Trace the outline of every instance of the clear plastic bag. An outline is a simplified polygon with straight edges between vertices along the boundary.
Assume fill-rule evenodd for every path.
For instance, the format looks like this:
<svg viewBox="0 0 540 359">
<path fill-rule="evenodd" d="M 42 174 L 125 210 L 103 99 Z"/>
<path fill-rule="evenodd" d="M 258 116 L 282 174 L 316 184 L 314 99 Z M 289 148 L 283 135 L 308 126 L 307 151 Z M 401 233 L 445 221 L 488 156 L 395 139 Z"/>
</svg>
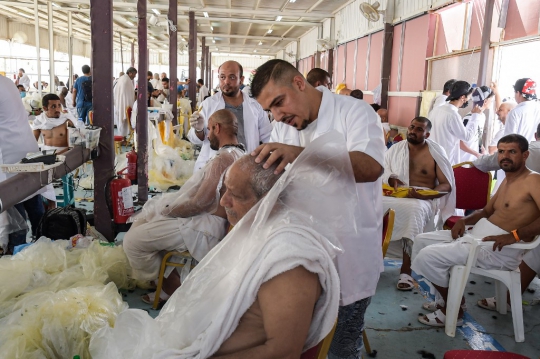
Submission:
<svg viewBox="0 0 540 359">
<path fill-rule="evenodd" d="M 83 358 L 91 358 L 88 349 L 90 336 L 98 329 L 105 326 L 114 326 L 115 320 L 118 314 L 128 307 L 112 282 L 107 285 L 100 284 L 84 287 L 71 288 L 55 292 L 45 292 L 22 299 L 14 312 L 0 320 L 0 353 L 3 358 L 72 358 L 75 354 Z"/>
<path fill-rule="evenodd" d="M 12 207 L 5 211 L 0 214 L 0 248 L 2 248 L 4 252 L 7 250 L 9 239 L 9 234 L 21 231 L 28 231 L 28 226 L 26 221 L 17 210 L 16 208 Z"/>
</svg>

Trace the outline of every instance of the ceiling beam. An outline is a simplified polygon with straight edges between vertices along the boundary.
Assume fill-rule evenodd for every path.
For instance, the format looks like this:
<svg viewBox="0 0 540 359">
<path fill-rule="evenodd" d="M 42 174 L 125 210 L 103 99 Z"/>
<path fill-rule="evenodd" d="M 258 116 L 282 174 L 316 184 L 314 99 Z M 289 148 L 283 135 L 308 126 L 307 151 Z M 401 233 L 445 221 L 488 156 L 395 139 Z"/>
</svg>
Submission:
<svg viewBox="0 0 540 359">
<path fill-rule="evenodd" d="M 319 6 L 324 0 L 318 0 L 315 4 L 310 7 L 306 12 L 308 13 L 312 12 L 315 8 Z"/>
<path fill-rule="evenodd" d="M 303 11 L 287 11 L 283 12 L 276 10 L 254 10 L 250 9 L 226 8 L 205 7 L 195 8 L 187 6 L 178 6 L 178 11 L 185 12 L 194 11 L 202 16 L 202 12 L 205 11 L 209 13 L 222 14 L 237 14 L 261 16 L 279 16 L 295 18 L 304 17 L 316 19 L 325 19 L 335 17 L 332 15 L 321 13 L 307 13 Z M 74 11 L 87 12 L 90 10 L 83 8 L 79 9 L 76 5 L 81 4 L 89 6 L 88 0 L 60 0 L 54 2 L 62 6 L 63 11 Z M 136 14 L 136 3 L 122 2 L 116 1 L 118 2 L 113 2 L 113 8 L 119 9 L 121 8 L 133 9 L 132 13 Z M 153 4 L 148 8 L 153 8 L 159 10 L 163 10 L 162 14 L 168 11 L 168 4 Z M 33 2 L 25 1 L 17 1 L 16 6 L 25 7 L 34 7 Z M 14 5 L 13 1 L 2 0 L 0 3 L 7 5 Z M 46 5 L 40 5 L 39 7 L 46 8 Z"/>
</svg>

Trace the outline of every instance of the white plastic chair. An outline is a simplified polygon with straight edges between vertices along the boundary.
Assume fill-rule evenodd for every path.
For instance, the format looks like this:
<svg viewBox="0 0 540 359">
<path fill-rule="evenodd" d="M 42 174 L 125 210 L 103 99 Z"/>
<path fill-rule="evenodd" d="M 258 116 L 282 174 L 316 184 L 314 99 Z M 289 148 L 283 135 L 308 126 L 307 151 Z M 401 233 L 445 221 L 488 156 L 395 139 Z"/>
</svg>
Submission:
<svg viewBox="0 0 540 359">
<path fill-rule="evenodd" d="M 497 311 L 502 314 L 506 314 L 507 310 L 507 287 L 510 293 L 511 305 L 515 338 L 515 342 L 524 342 L 524 332 L 521 289 L 520 274 L 519 268 L 513 271 L 495 270 L 488 270 L 474 267 L 479 251 L 480 247 L 492 247 L 495 242 L 484 242 L 480 239 L 476 239 L 469 236 L 466 240 L 471 243 L 469 255 L 465 266 L 454 266 L 451 270 L 448 296 L 446 306 L 446 318 L 445 331 L 448 336 L 455 337 L 457 319 L 465 287 L 470 273 L 478 274 L 484 276 L 496 279 L 496 299 Z M 540 244 L 540 236 L 538 236 L 532 241 L 527 243 L 523 242 L 515 243 L 504 248 L 531 250 Z"/>
</svg>

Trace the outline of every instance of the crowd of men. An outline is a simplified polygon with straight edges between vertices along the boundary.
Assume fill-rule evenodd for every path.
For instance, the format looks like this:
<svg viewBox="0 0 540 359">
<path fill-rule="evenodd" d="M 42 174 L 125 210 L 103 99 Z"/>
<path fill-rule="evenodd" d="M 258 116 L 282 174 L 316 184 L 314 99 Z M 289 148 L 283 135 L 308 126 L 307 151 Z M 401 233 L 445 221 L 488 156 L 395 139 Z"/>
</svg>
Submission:
<svg viewBox="0 0 540 359">
<path fill-rule="evenodd" d="M 466 81 L 449 80 L 430 106 L 429 116 L 412 118 L 403 139 L 389 124 L 387 109 L 365 102 L 361 90 L 331 92 L 331 76 L 322 69 L 312 69 L 305 79 L 288 61 L 270 60 L 258 68 L 248 90 L 242 90 L 244 75 L 242 64 L 230 60 L 218 67 L 219 91 L 210 97 L 202 79 L 198 81 L 201 110 L 192 113 L 187 139 L 201 147 L 193 175 L 179 191 L 150 199 L 134 218 L 134 223 L 125 236 L 124 249 L 136 279 L 155 282 L 164 251 L 187 251 L 199 263 L 185 280 L 176 270 L 168 270 L 159 300 L 165 305 L 155 321 L 137 310 L 124 311 L 114 328 L 108 328 L 110 344 L 102 338 L 93 342 L 93 357 L 109 357 L 101 348 L 113 348 L 115 343 L 135 343 L 146 335 L 156 335 L 153 350 L 176 354 L 197 353 L 202 357 L 237 358 L 271 358 L 296 357 L 322 340 L 336 325 L 328 358 L 361 358 L 364 317 L 384 267 L 381 244 L 384 211 L 391 208 L 397 211 L 392 240 L 399 242 L 404 259 L 396 290 L 413 290 L 412 270 L 432 282 L 441 297 L 422 306 L 434 313 L 418 318 L 422 324 L 444 327 L 449 273 L 452 266 L 466 264 L 471 237 L 493 242 L 493 248 L 481 248 L 476 265 L 486 269 L 521 270 L 523 291 L 540 270 L 540 248 L 527 253 L 505 246 L 521 241 L 529 242 L 540 233 L 540 174 L 540 106 L 536 101 L 535 81 L 528 78 L 516 80 L 514 102 L 502 102 L 497 85 L 473 87 Z M 45 146 L 63 148 L 67 127 L 77 125 L 74 116 L 61 110 L 70 101 L 80 119 L 86 122 L 92 101 L 86 94 L 92 71 L 86 66 L 73 86 L 71 97 L 49 94 L 42 98 L 42 113 L 32 122 L 35 138 L 43 137 Z M 443 222 L 456 213 L 456 186 L 452 166 L 470 160 L 482 171 L 501 170 L 500 185 L 484 209 L 465 215 L 449 230 L 441 230 Z M 115 123 L 122 136 L 130 129 L 125 109 L 134 104 L 136 69 L 130 68 L 114 83 Z M 169 78 L 147 72 L 150 99 L 169 100 Z M 501 127 L 487 147 L 482 145 L 487 110 L 491 109 L 493 98 Z M 479 306 L 493 311 L 497 305 L 491 297 L 478 302 Z M 20 136 L 27 135 L 22 124 L 29 112 L 17 114 Z M 121 326 L 131 319 L 148 324 L 135 329 Z M 1 88 L 5 98 L 17 96 L 16 88 Z M 463 118 L 458 111 L 473 101 L 473 108 Z M 153 303 L 156 292 L 143 296 L 142 301 Z M 400 189 L 407 189 L 405 198 L 390 195 Z M 186 91 L 190 80 L 180 84 L 179 93 Z M 26 89 L 21 75 L 19 92 Z M 457 324 L 462 325 L 463 306 Z M 392 190 L 383 193 L 383 184 Z"/>
</svg>

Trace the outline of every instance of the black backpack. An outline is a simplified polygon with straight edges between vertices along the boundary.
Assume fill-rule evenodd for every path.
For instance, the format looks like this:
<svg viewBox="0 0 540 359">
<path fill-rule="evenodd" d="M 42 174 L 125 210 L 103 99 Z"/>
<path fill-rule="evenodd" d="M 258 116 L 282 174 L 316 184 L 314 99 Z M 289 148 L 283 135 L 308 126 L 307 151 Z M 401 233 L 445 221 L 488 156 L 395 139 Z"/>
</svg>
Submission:
<svg viewBox="0 0 540 359">
<path fill-rule="evenodd" d="M 86 81 L 82 82 L 82 87 L 84 95 L 84 101 L 87 102 L 92 102 L 93 97 L 92 96 L 92 78 L 90 75 Z"/>
<path fill-rule="evenodd" d="M 59 207 L 47 211 L 40 221 L 37 231 L 37 238 L 44 236 L 54 240 L 61 239 L 67 240 L 71 237 L 77 234 L 85 234 L 87 223 L 85 211 L 81 209 L 73 207 Z"/>
</svg>

